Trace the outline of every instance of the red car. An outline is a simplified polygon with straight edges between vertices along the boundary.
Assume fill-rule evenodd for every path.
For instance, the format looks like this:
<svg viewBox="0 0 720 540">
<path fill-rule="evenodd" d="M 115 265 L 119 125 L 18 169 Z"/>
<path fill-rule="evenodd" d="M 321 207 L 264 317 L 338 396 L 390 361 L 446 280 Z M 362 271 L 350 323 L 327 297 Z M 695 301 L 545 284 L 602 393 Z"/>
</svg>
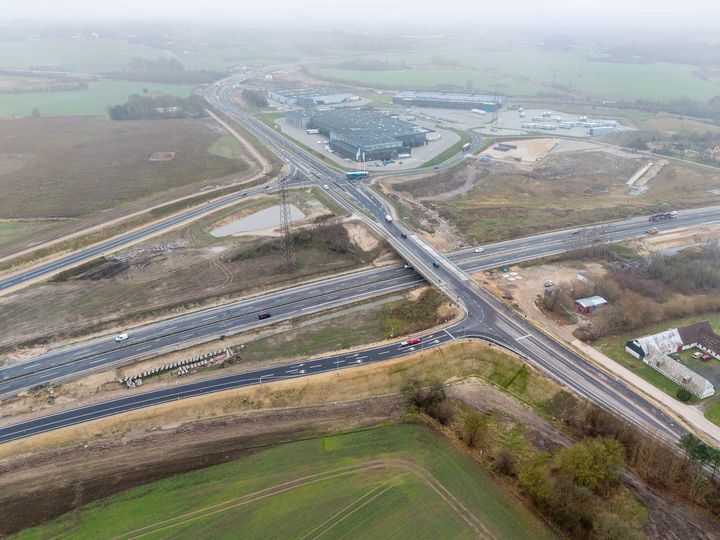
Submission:
<svg viewBox="0 0 720 540">
<path fill-rule="evenodd" d="M 421 338 L 413 337 L 415 338 L 409 338 L 408 340 L 401 342 L 401 346 L 406 346 L 415 345 L 421 343 Z"/>
<path fill-rule="evenodd" d="M 712 356 L 708 354 L 704 354 L 700 359 L 704 362 L 709 361 L 712 357 Z"/>
</svg>

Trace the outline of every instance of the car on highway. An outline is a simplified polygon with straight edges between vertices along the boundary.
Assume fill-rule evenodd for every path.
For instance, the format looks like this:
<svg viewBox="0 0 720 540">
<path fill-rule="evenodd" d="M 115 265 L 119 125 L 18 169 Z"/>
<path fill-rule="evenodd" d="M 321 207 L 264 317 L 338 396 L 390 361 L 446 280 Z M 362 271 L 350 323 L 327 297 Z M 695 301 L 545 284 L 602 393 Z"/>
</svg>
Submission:
<svg viewBox="0 0 720 540">
<path fill-rule="evenodd" d="M 475 249 L 474 248 L 474 253 L 482 253 L 486 250 L 483 249 L 485 248 L 479 247 Z"/>
<path fill-rule="evenodd" d="M 440 268 L 440 264 L 436 261 L 433 261 L 432 263 L 433 267 L 438 268 Z"/>
<path fill-rule="evenodd" d="M 116 342 L 121 342 L 126 340 L 129 338 L 129 334 L 127 333 L 123 333 L 118 335 L 114 338 Z"/>
<path fill-rule="evenodd" d="M 404 347 L 421 343 L 422 339 L 418 337 L 414 337 L 401 342 L 401 347 Z"/>
<path fill-rule="evenodd" d="M 406 239 L 408 238 L 407 234 L 403 233 L 400 234 L 402 235 L 400 235 L 402 239 Z"/>
<path fill-rule="evenodd" d="M 408 264 L 406 264 L 402 267 L 405 269 L 413 269 L 413 266 Z"/>
<path fill-rule="evenodd" d="M 258 319 L 260 320 L 264 320 L 270 318 L 271 316 L 271 314 L 267 312 L 266 313 L 262 313 L 258 315 Z"/>
</svg>

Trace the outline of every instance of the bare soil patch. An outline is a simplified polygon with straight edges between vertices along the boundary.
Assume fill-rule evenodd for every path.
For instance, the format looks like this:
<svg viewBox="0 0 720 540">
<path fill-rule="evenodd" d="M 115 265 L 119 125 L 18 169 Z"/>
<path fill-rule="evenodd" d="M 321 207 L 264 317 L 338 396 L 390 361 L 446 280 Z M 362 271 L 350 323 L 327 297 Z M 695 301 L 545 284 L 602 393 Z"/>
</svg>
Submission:
<svg viewBox="0 0 720 540">
<path fill-rule="evenodd" d="M 543 159 L 558 143 L 557 139 L 547 138 L 549 139 L 536 139 L 509 141 L 505 141 L 501 143 L 517 147 L 506 151 L 496 149 L 497 145 L 493 145 L 489 148 L 483 151 L 481 155 L 486 155 L 496 160 L 513 162 L 518 163 L 536 163 Z"/>
<path fill-rule="evenodd" d="M 176 152 L 154 152 L 149 156 L 149 161 L 170 161 L 174 159 L 176 155 Z"/>
</svg>

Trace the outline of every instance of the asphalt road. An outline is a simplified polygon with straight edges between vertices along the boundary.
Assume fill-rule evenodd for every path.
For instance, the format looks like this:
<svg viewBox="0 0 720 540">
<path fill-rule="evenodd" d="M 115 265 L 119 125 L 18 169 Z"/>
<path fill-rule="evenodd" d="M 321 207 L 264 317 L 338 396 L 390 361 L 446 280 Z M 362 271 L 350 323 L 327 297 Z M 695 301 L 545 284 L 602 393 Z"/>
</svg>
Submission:
<svg viewBox="0 0 720 540">
<path fill-rule="evenodd" d="M 230 195 L 211 201 L 206 204 L 138 229 L 132 232 L 118 236 L 112 239 L 71 254 L 4 279 L 0 280 L 0 294 L 4 291 L 36 279 L 50 276 L 60 271 L 68 269 L 114 251 L 164 230 L 171 228 L 188 221 L 213 212 L 218 208 L 228 204 L 238 202 L 249 196 L 267 191 L 271 186 L 267 185 L 261 187 L 253 188 L 241 193 Z"/>
<path fill-rule="evenodd" d="M 413 270 L 404 269 L 401 265 L 347 274 L 273 292 L 143 326 L 130 332 L 130 339 L 124 342 L 116 343 L 112 334 L 53 351 L 28 361 L 0 368 L 0 398 L 10 396 L 32 387 L 76 378 L 88 373 L 151 357 L 161 353 L 176 350 L 191 344 L 215 340 L 221 335 L 231 335 L 285 320 L 315 313 L 403 290 L 422 284 L 425 280 Z M 526 260 L 540 258 L 559 253 L 571 247 L 578 228 L 485 245 L 483 254 L 476 254 L 472 248 L 449 254 L 448 259 L 465 271 L 474 271 L 498 267 Z M 659 227 L 667 230 L 720 219 L 720 209 L 703 209 L 681 213 L 676 220 L 661 223 Z M 609 236 L 612 241 L 641 235 L 649 226 L 647 218 L 636 218 L 614 224 Z M 258 320 L 259 313 L 271 313 L 271 319 Z"/>
<path fill-rule="evenodd" d="M 509 349 L 525 357 L 527 361 L 574 391 L 630 420 L 637 425 L 671 439 L 681 436 L 685 431 L 655 406 L 534 327 L 472 281 L 462 269 L 463 257 L 474 257 L 465 251 L 456 256 L 462 264 L 459 266 L 435 251 L 405 229 L 402 224 L 384 222 L 385 204 L 371 191 L 361 184 L 347 182 L 314 156 L 308 155 L 268 127 L 235 110 L 227 98 L 226 89 L 214 87 L 208 95 L 210 102 L 241 123 L 272 150 L 289 162 L 302 174 L 321 183 L 334 181 L 341 193 L 333 193 L 340 204 L 357 208 L 376 217 L 378 223 L 368 220 L 368 224 L 383 234 L 387 241 L 427 279 L 436 284 L 460 302 L 469 315 L 460 323 L 438 334 L 424 338 L 422 347 L 432 347 L 452 339 L 458 334 L 483 338 Z M 412 352 L 412 348 L 403 348 L 394 344 L 347 355 L 333 356 L 309 362 L 307 367 L 299 364 L 216 378 L 143 393 L 134 392 L 126 397 L 58 413 L 0 428 L 0 442 L 6 441 L 76 423 L 154 404 L 229 388 L 241 387 L 279 378 L 296 377 L 392 358 Z M 517 241 L 518 260 L 533 257 L 532 253 L 540 244 L 539 237 L 549 237 L 550 249 L 546 246 L 546 254 L 567 249 L 573 231 L 562 231 Z M 634 235 L 649 227 L 647 220 L 637 219 L 619 225 L 607 236 L 606 240 Z M 679 225 L 683 219 L 689 224 L 696 219 L 706 223 L 708 216 L 696 211 L 681 214 L 675 222 L 657 224 L 663 228 Z M 490 267 L 503 263 L 491 262 L 492 250 L 488 249 L 483 255 Z M 404 231 L 410 238 L 400 238 Z M 178 343 L 177 336 L 169 341 Z M 158 349 L 151 344 L 153 353 Z"/>
</svg>

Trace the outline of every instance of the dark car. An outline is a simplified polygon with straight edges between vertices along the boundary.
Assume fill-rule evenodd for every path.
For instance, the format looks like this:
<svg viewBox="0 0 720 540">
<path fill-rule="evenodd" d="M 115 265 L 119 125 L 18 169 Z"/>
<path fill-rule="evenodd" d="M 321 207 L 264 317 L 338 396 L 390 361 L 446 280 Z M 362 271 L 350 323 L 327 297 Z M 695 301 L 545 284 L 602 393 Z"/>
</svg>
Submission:
<svg viewBox="0 0 720 540">
<path fill-rule="evenodd" d="M 269 313 L 262 313 L 258 315 L 258 319 L 261 320 L 267 319 L 271 317 L 271 314 Z"/>
<path fill-rule="evenodd" d="M 408 238 L 407 234 L 403 233 L 400 234 L 402 235 L 400 235 L 402 239 L 406 239 Z"/>
<path fill-rule="evenodd" d="M 440 265 L 437 261 L 433 261 L 432 263 L 433 267 L 438 268 L 440 267 Z"/>
</svg>

